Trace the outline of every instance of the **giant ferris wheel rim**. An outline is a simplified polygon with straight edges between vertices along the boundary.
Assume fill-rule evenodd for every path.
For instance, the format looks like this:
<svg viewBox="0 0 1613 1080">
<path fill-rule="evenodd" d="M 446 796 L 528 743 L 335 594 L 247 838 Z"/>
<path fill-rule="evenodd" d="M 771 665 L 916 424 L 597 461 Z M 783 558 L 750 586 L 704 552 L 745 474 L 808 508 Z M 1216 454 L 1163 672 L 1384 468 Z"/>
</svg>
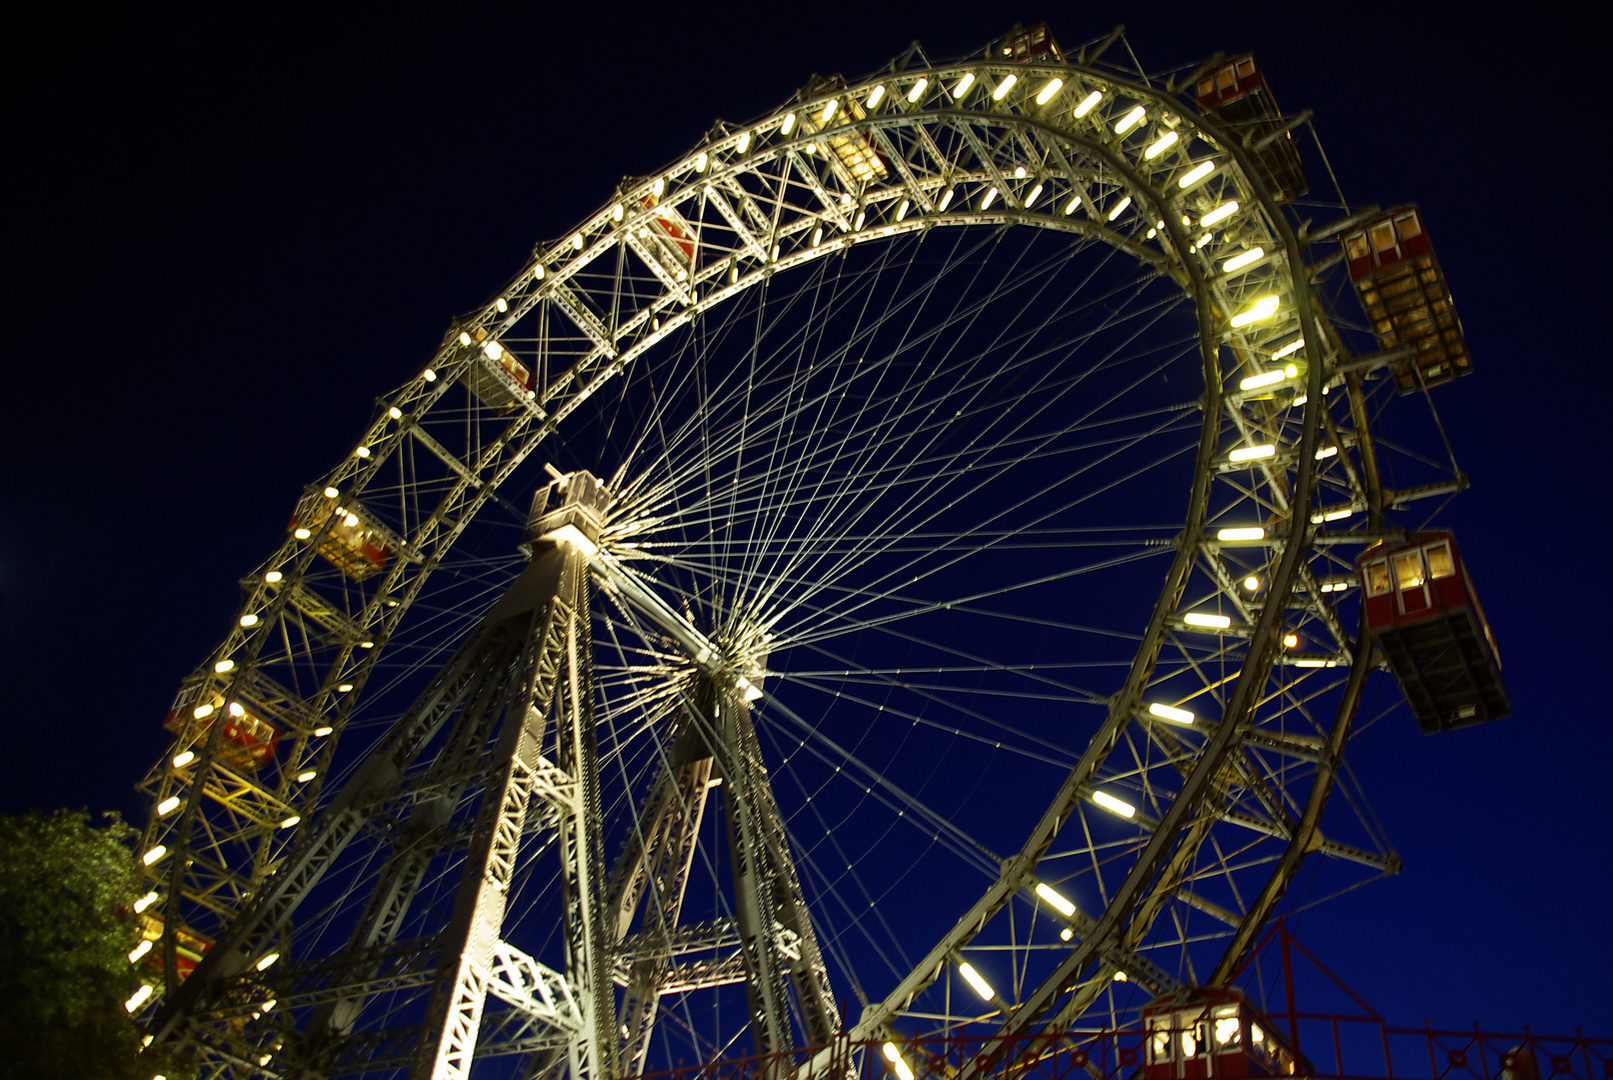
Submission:
<svg viewBox="0 0 1613 1080">
<path fill-rule="evenodd" d="M 1018 224 L 1076 233 L 1108 243 L 1142 260 L 1187 290 L 1198 309 L 1203 370 L 1208 374 L 1203 423 L 1188 516 L 1192 536 L 1182 541 L 1129 682 L 1145 683 L 1195 554 L 1191 547 L 1203 529 L 1207 507 L 1203 497 L 1215 476 L 1215 459 L 1219 449 L 1221 391 L 1218 353 L 1228 334 L 1227 320 L 1248 307 L 1246 295 L 1215 289 L 1214 273 L 1192 254 L 1191 238 L 1172 212 L 1171 189 L 1150 183 L 1113 143 L 1087 133 L 1078 136 L 1039 119 L 989 110 L 979 112 L 956 108 L 917 109 L 899 115 L 871 116 L 834 131 L 873 139 L 924 124 L 975 126 L 1012 133 L 1032 132 L 1052 145 L 1081 149 L 1111 166 L 1122 182 L 1113 186 L 1160 216 L 1161 234 L 1172 242 L 1171 252 L 1156 251 L 1107 227 L 1121 215 L 1101 221 L 1037 213 L 1029 206 L 1007 209 L 1014 195 L 990 184 L 1004 175 L 987 168 L 958 174 L 930 185 L 932 207 L 939 201 L 941 187 L 977 187 L 963 196 L 967 204 L 989 187 L 1004 207 L 994 211 L 988 206 L 949 216 L 942 210 L 850 230 L 828 241 L 784 252 L 782 240 L 770 251 L 735 253 L 702 270 L 694 279 L 690 302 L 680 304 L 670 290 L 639 313 L 639 329 L 659 323 L 623 348 L 621 334 L 600 341 L 602 327 L 586 325 L 586 312 L 565 296 L 566 288 L 595 260 L 626 241 L 612 237 L 653 216 L 653 207 L 677 208 L 726 179 L 752 173 L 764 165 L 802 155 L 811 139 L 801 115 L 832 101 L 866 98 L 875 86 L 890 85 L 885 94 L 895 101 L 922 78 L 942 85 L 968 74 L 998 87 L 1007 75 L 1091 80 L 1169 109 L 1179 125 L 1198 124 L 1192 131 L 1205 132 L 1226 157 L 1213 171 L 1233 186 L 1251 193 L 1276 251 L 1284 252 L 1289 262 L 1288 293 L 1277 306 L 1297 311 L 1302 333 L 1308 325 L 1320 341 L 1324 336 L 1300 276 L 1305 268 L 1296 236 L 1249 166 L 1246 152 L 1232 139 L 1179 106 L 1157 88 L 1129 82 L 1087 66 L 994 64 L 981 61 L 908 69 L 779 108 L 760 121 L 701 145 L 651 180 L 625 190 L 561 239 L 545 246 L 496 299 L 457 327 L 462 334 L 488 329 L 495 340 L 541 302 L 584 313 L 577 321 L 582 334 L 595 340 L 597 360 L 593 371 L 581 370 L 595 355 L 580 362 L 550 387 L 576 382 L 581 389 L 553 409 L 543 408 L 563 394 L 557 390 L 538 399 L 527 421 L 528 452 L 597 390 L 645 352 L 695 318 L 777 275 L 857 245 L 952 225 L 994 228 Z M 386 400 L 390 403 L 358 443 L 354 454 L 322 479 L 326 486 L 359 495 L 406 430 L 398 421 L 421 414 L 472 365 L 480 362 L 474 350 L 457 348 L 451 338 L 429 369 Z M 1299 442 L 1298 473 L 1304 479 L 1314 470 L 1311 456 L 1321 427 L 1323 363 L 1315 361 L 1308 372 L 1310 396 Z M 264 564 L 257 578 L 291 565 L 301 571 L 310 565 L 316 552 L 289 539 L 277 560 Z M 214 667 L 244 655 L 250 665 L 250 627 L 243 624 L 215 655 Z M 1290 581 L 1304 550 L 1305 522 L 1292 515 L 1293 540 L 1284 547 Z M 896 190 L 857 204 L 861 213 L 880 206 L 891 215 L 905 192 Z M 801 131 L 762 146 L 761 138 L 784 127 L 788 119 Z M 624 206 L 653 197 L 652 208 L 633 216 Z M 1249 674 L 1263 676 L 1271 661 L 1269 648 Z M 496 491 L 499 480 L 513 472 L 513 464 L 479 487 Z M 757 148 L 740 164 L 741 142 L 754 139 Z M 377 636 L 371 656 L 380 656 L 388 641 Z M 1280 289 L 1280 273 L 1260 280 Z M 913 974 L 921 976 L 935 965 L 920 964 Z M 905 191 L 916 195 L 928 190 L 920 183 Z M 778 235 L 804 242 L 802 231 Z M 1129 723 L 1129 715 L 1116 715 L 1114 723 Z M 1113 123 L 1109 113 L 1102 113 L 1105 129 Z M 1010 892 L 1023 886 L 1023 878 L 1013 881 Z M 666 194 L 656 193 L 656 185 L 666 185 Z M 268 606 L 248 601 L 254 611 Z M 686 181 L 674 194 L 670 185 Z M 1269 639 L 1271 629 L 1255 630 Z M 1021 203 L 1028 185 L 1018 189 Z M 1251 660 L 1263 649 L 1251 648 Z"/>
</svg>

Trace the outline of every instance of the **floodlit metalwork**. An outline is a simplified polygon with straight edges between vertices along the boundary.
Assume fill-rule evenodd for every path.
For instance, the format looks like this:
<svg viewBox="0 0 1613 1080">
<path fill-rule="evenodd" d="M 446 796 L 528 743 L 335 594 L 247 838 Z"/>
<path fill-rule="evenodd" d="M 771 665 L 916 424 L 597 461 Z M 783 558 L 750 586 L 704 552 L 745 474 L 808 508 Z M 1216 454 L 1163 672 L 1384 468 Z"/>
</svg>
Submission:
<svg viewBox="0 0 1613 1080">
<path fill-rule="evenodd" d="M 907 1080 L 926 1036 L 982 1037 L 950 1076 L 986 1077 L 1015 1039 L 1133 1022 L 1148 999 L 1237 970 L 1303 863 L 1361 880 L 1399 867 L 1359 791 L 1332 799 L 1375 654 L 1360 626 L 1354 554 L 1393 532 L 1399 506 L 1465 485 L 1409 453 L 1399 465 L 1419 486 L 1387 490 L 1371 426 L 1394 392 L 1373 370 L 1399 362 L 1328 312 L 1314 278 L 1344 274 L 1340 235 L 1373 218 L 1315 194 L 1345 225 L 1310 232 L 1270 189 L 1271 146 L 1299 131 L 1259 84 L 1263 146 L 1199 101 L 1201 87 L 1103 61 L 1119 32 L 1066 53 L 1040 25 L 951 63 L 915 51 L 869 80 L 818 79 L 767 117 L 715 128 L 683 158 L 617 187 L 587 219 L 548 242 L 483 306 L 456 319 L 422 373 L 384 395 L 351 452 L 304 490 L 278 547 L 245 579 L 242 605 L 165 720 L 177 742 L 147 777 L 147 1031 L 191 1056 L 207 1074 L 466 1076 L 479 1058 L 519 1058 L 525 1075 L 605 1080 L 676 1061 L 758 1051 L 776 1075 L 820 1076 L 845 1044 L 872 1046 Z M 1016 976 L 993 987 L 965 956 Z M 1004 828 L 1008 802 L 1039 806 Z M 1131 493 L 1170 476 L 1170 495 Z M 843 1021 L 836 994 L 864 999 Z"/>
</svg>

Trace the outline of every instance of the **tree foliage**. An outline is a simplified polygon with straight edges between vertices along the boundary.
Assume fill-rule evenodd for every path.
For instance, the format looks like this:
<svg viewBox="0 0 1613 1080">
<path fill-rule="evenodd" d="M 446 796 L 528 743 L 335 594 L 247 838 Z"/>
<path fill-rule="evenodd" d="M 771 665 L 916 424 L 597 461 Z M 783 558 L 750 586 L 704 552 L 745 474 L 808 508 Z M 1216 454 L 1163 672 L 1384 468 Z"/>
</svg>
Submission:
<svg viewBox="0 0 1613 1080">
<path fill-rule="evenodd" d="M 0 1075 L 55 1080 L 151 1080 L 157 1063 L 141 1052 L 141 1036 L 123 1004 L 142 981 L 127 955 L 142 938 L 132 907 L 141 892 L 141 877 L 128 844 L 134 831 L 113 814 L 105 827 L 94 828 L 86 810 L 0 816 L 0 1003 Z"/>
</svg>

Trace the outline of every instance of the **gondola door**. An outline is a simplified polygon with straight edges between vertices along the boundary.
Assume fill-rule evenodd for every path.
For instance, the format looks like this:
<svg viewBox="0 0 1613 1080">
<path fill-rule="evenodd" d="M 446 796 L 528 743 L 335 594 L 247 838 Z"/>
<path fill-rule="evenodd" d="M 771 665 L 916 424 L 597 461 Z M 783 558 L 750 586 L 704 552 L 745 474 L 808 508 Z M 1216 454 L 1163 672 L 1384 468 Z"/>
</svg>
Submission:
<svg viewBox="0 0 1613 1080">
<path fill-rule="evenodd" d="M 1429 590 L 1428 577 L 1421 550 L 1416 548 L 1394 554 L 1391 560 L 1394 572 L 1398 606 L 1398 612 L 1403 616 L 1420 614 L 1429 610 L 1432 605 Z"/>
</svg>

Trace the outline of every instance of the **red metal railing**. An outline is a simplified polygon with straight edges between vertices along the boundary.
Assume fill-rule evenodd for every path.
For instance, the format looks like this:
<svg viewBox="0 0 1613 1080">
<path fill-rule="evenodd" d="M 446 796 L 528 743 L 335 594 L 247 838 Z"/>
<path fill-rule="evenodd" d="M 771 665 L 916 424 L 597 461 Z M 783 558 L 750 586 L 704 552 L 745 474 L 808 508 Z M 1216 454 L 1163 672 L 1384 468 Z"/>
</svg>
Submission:
<svg viewBox="0 0 1613 1080">
<path fill-rule="evenodd" d="M 900 1041 L 901 1063 L 918 1080 L 1042 1080 L 1233 1080 L 1276 1073 L 1320 1080 L 1613 1080 L 1613 1040 L 1573 1036 L 1509 1034 L 1471 1030 L 1393 1027 L 1297 940 L 1279 917 L 1233 978 L 1234 983 L 1267 947 L 1276 944 L 1286 1010 L 1264 1014 L 1244 1004 L 1245 1016 L 1285 1046 L 1264 1056 L 1266 1063 L 1294 1061 L 1294 1073 L 1261 1067 L 1237 1045 L 1206 1054 L 1198 1042 L 1212 1030 L 1210 1006 L 1186 1028 L 1164 1028 L 1157 1014 L 1146 1032 L 1140 1022 L 1106 1030 L 1029 1035 L 1012 1039 L 961 1036 Z M 885 1056 L 883 1040 L 854 1041 L 844 1037 L 814 1051 L 733 1059 L 645 1074 L 642 1080 L 910 1080 Z M 1294 978 L 1296 951 L 1362 1010 L 1357 1016 L 1298 1012 Z M 1145 1040 L 1163 1038 L 1162 1046 L 1195 1045 L 1195 1053 L 1159 1063 L 1147 1058 Z M 1262 1041 L 1252 1027 L 1240 1027 L 1240 1036 Z"/>
<path fill-rule="evenodd" d="M 1613 1040 L 1574 1036 L 1548 1036 L 1461 1030 L 1392 1027 L 1378 1018 L 1297 1014 L 1300 1057 L 1295 1076 L 1334 1080 L 1613 1080 Z M 974 1075 L 983 1080 L 1157 1080 L 1168 1077 L 1236 1080 L 1232 1074 L 1217 1071 L 1212 1057 L 1145 1066 L 1144 1033 L 1140 1028 L 1122 1030 L 1029 1036 L 1011 1040 L 959 1037 L 901 1042 L 901 1055 L 918 1080 L 956 1080 L 972 1062 L 995 1060 L 990 1068 Z M 818 1067 L 810 1068 L 814 1053 L 737 1058 L 643 1074 L 643 1080 L 781 1080 L 811 1076 L 815 1080 L 883 1080 L 899 1075 L 883 1053 L 883 1040 L 854 1041 L 847 1038 L 831 1043 Z"/>
</svg>

